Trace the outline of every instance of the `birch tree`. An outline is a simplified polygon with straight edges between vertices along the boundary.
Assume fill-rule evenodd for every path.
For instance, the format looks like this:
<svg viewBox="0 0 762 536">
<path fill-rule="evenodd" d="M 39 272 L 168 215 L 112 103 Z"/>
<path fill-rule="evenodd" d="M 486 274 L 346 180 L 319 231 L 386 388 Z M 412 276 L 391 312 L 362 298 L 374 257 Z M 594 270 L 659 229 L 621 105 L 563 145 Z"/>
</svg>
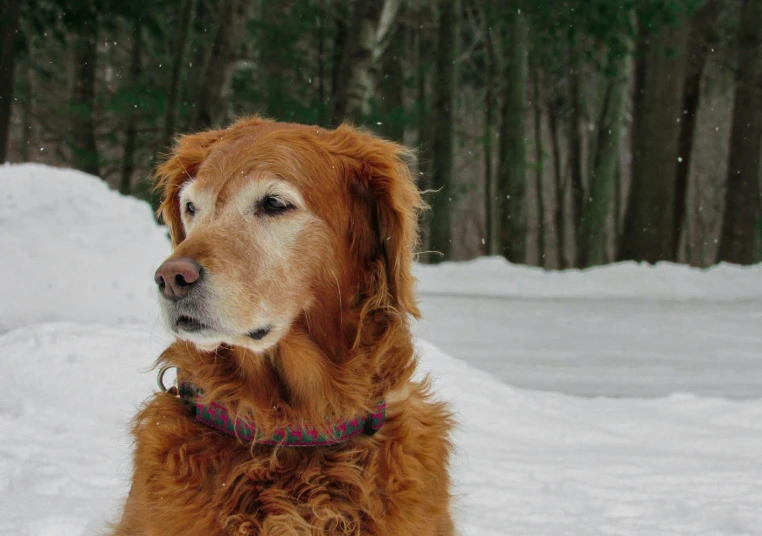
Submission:
<svg viewBox="0 0 762 536">
<path fill-rule="evenodd" d="M 344 43 L 344 49 L 339 65 L 334 86 L 334 95 L 331 119 L 332 125 L 337 125 L 346 120 L 357 122 L 368 110 L 368 103 L 376 88 L 376 78 L 379 63 L 388 43 L 391 30 L 400 6 L 400 0 L 354 0 Z"/>
</svg>

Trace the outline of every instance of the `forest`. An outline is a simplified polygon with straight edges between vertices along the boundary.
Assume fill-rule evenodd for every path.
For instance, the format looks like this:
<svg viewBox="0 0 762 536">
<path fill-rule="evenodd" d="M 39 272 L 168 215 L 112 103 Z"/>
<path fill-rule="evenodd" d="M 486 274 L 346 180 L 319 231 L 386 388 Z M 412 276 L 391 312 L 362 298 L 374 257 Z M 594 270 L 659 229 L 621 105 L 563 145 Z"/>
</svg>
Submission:
<svg viewBox="0 0 762 536">
<path fill-rule="evenodd" d="M 151 171 L 179 134 L 227 124 L 239 117 L 256 113 L 273 119 L 332 127 L 348 121 L 416 149 L 415 173 L 430 208 L 422 218 L 421 262 L 468 259 L 483 255 L 503 255 L 508 261 L 553 269 L 580 268 L 626 260 L 646 262 L 673 261 L 702 267 L 724 262 L 748 265 L 762 260 L 762 199 L 759 188 L 762 141 L 762 0 L 282 0 L 273 3 L 260 0 L 0 0 L 0 162 L 35 162 L 76 169 L 97 176 L 122 193 L 154 202 L 150 186 Z"/>
</svg>

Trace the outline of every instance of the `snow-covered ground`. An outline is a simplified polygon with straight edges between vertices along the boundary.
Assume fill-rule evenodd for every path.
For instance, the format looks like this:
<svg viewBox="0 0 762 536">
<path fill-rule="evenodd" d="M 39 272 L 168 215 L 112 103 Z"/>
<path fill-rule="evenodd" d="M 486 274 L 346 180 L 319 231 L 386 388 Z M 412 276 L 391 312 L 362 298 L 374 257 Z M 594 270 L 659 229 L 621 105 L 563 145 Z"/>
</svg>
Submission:
<svg viewBox="0 0 762 536">
<path fill-rule="evenodd" d="M 675 392 L 688 392 L 704 396 L 720 396 L 735 399 L 762 397 L 762 298 L 733 300 L 615 297 L 561 298 L 455 296 L 423 293 L 421 305 L 424 318 L 417 327 L 417 334 L 476 367 L 490 372 L 506 383 L 524 388 L 548 390 L 586 396 L 635 397 L 667 396 Z M 758 278 L 762 285 L 762 272 Z"/>
<path fill-rule="evenodd" d="M 501 258 L 484 258 L 469 262 L 417 267 L 424 319 L 417 327 L 417 334 L 511 385 L 578 395 L 621 397 L 664 396 L 677 392 L 742 399 L 762 397 L 762 265 L 743 267 L 724 265 L 704 270 L 666 263 L 653 267 L 624 263 L 582 271 L 547 272 L 537 268 L 511 265 Z"/>
<path fill-rule="evenodd" d="M 470 263 L 418 268 L 425 319 L 416 329 L 439 346 L 420 340 L 421 368 L 434 374 L 440 396 L 452 402 L 460 421 L 454 469 L 458 524 L 463 535 L 762 535 L 762 403 L 759 326 L 762 271 L 723 266 L 706 272 L 668 265 L 649 267 L 618 265 L 581 273 L 550 274 L 489 259 Z M 169 249 L 163 230 L 152 222 L 148 206 L 109 191 L 101 182 L 78 173 L 36 166 L 0 166 L 0 414 L 0 535 L 72 536 L 100 534 L 127 492 L 130 469 L 129 421 L 140 401 L 153 391 L 155 378 L 150 366 L 167 339 L 157 323 L 151 273 Z M 508 384 L 585 394 L 630 395 L 669 395 L 656 398 L 580 397 L 519 389 Z"/>
</svg>

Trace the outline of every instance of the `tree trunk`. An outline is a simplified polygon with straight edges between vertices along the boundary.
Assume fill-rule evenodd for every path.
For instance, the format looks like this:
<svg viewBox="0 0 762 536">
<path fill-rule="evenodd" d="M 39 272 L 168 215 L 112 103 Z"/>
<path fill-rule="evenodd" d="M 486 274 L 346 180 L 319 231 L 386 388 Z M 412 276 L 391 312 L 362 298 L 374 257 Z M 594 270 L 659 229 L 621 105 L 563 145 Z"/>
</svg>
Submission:
<svg viewBox="0 0 762 536">
<path fill-rule="evenodd" d="M 534 66 L 533 87 L 534 121 L 534 128 L 535 138 L 534 142 L 535 156 L 535 183 L 538 220 L 538 244 L 539 266 L 545 267 L 545 217 L 543 187 L 544 163 L 544 155 L 542 139 L 542 101 L 540 89 L 540 71 L 539 62 Z"/>
<path fill-rule="evenodd" d="M 220 15 L 219 7 L 224 0 L 217 0 L 214 7 L 208 1 L 194 0 L 192 17 L 188 40 L 186 46 L 186 56 L 182 66 L 178 91 L 176 113 L 174 124 L 174 133 L 184 130 L 193 130 L 198 116 L 198 104 L 211 56 L 216 35 L 216 25 Z M 189 105 L 189 109 L 187 114 L 182 113 L 185 105 Z M 175 54 L 179 51 L 173 46 Z"/>
<path fill-rule="evenodd" d="M 621 154 L 620 154 L 616 164 L 616 176 L 614 190 L 614 196 L 613 211 L 614 211 L 612 240 L 614 248 L 613 249 L 613 257 L 609 260 L 612 262 L 616 261 L 621 237 L 622 211 L 622 199 L 623 183 L 624 181 L 622 169 Z"/>
<path fill-rule="evenodd" d="M 576 254 L 572 257 L 578 266 L 579 260 L 579 246 L 584 204 L 583 156 L 581 128 L 582 124 L 582 109 L 580 89 L 580 69 L 577 49 L 572 38 L 570 38 L 570 68 L 568 78 L 571 109 L 569 132 L 569 157 L 571 172 L 572 207 Z"/>
<path fill-rule="evenodd" d="M 165 150 L 170 144 L 175 133 L 178 102 L 180 91 L 180 83 L 182 76 L 183 68 L 186 63 L 187 44 L 191 33 L 195 0 L 184 0 L 181 13 L 174 50 L 174 56 L 167 93 L 163 132 L 159 150 Z"/>
<path fill-rule="evenodd" d="M 456 80 L 457 36 L 459 5 L 457 0 L 440 2 L 439 11 L 436 64 L 433 87 L 431 127 L 431 161 L 432 165 L 431 186 L 435 192 L 431 204 L 430 249 L 441 253 L 442 257 L 433 257 L 433 262 L 451 259 L 451 215 L 455 193 L 453 187 L 454 125 L 454 99 Z"/>
<path fill-rule="evenodd" d="M 99 177 L 99 157 L 96 143 L 94 111 L 95 103 L 95 88 L 97 61 L 97 47 L 98 25 L 96 16 L 92 16 L 78 31 L 73 38 L 74 83 L 71 104 L 72 115 L 71 138 L 73 160 L 72 164 L 74 168 Z"/>
<path fill-rule="evenodd" d="M 562 162 L 558 126 L 558 118 L 560 112 L 554 101 L 548 104 L 548 109 L 551 145 L 551 151 L 553 163 L 553 169 L 555 205 L 553 212 L 553 216 L 556 238 L 556 252 L 558 269 L 564 270 L 567 266 L 564 249 L 565 237 L 564 212 L 564 202 Z"/>
<path fill-rule="evenodd" d="M 325 49 L 326 32 L 325 29 L 325 8 L 323 0 L 319 0 L 319 12 L 317 22 L 318 26 L 317 31 L 317 50 L 318 54 L 317 61 L 318 75 L 317 73 L 318 91 L 318 100 L 320 112 L 319 117 L 319 124 L 323 125 L 325 121 L 326 100 Z"/>
<path fill-rule="evenodd" d="M 641 159 L 634 167 L 621 248 L 619 255 L 620 260 L 633 260 L 654 263 L 660 261 L 674 261 L 674 206 L 679 134 L 682 111 L 687 33 L 686 20 L 676 22 L 680 26 L 664 27 L 652 37 L 647 45 L 642 113 L 636 122 L 634 157 Z"/>
<path fill-rule="evenodd" d="M 235 70 L 239 47 L 243 36 L 245 26 L 249 18 L 250 0 L 224 0 L 220 8 L 219 17 L 216 27 L 216 34 L 209 61 L 206 66 L 199 97 L 195 128 L 201 130 L 222 123 L 226 120 L 232 81 Z"/>
<path fill-rule="evenodd" d="M 601 110 L 601 118 L 590 178 L 589 192 L 583 206 L 578 246 L 578 263 L 581 268 L 605 263 L 605 246 L 606 226 L 612 204 L 612 196 L 615 192 L 617 180 L 617 164 L 620 146 L 622 124 L 626 108 L 629 85 L 629 64 L 628 57 L 618 61 L 614 74 L 607 83 L 604 104 Z"/>
<path fill-rule="evenodd" d="M 379 92 L 381 98 L 380 109 L 382 113 L 383 119 L 379 128 L 381 134 L 390 139 L 402 143 L 405 131 L 404 81 L 403 63 L 403 54 L 402 31 L 399 29 L 394 32 L 391 43 L 381 59 L 381 64 Z"/>
<path fill-rule="evenodd" d="M 31 154 L 32 122 L 32 105 L 33 95 L 31 70 L 32 72 L 31 61 L 29 54 L 23 64 L 23 79 L 24 83 L 23 92 L 22 115 L 22 121 L 21 156 L 22 162 L 29 162 Z"/>
<path fill-rule="evenodd" d="M 416 94 L 415 105 L 416 109 L 417 151 L 421 157 L 418 161 L 418 187 L 422 192 L 425 202 L 431 203 L 430 189 L 431 185 L 430 139 L 429 110 L 429 98 L 427 92 L 427 85 L 428 75 L 427 71 L 430 49 L 424 46 L 425 35 L 422 26 L 414 28 L 415 63 L 416 75 L 415 86 Z M 431 223 L 429 211 L 423 211 L 419 216 L 419 224 L 421 231 L 421 250 L 429 250 L 430 227 Z M 431 262 L 435 260 L 433 255 L 428 254 L 421 257 L 421 262 Z"/>
<path fill-rule="evenodd" d="M 129 108 L 129 115 L 127 119 L 121 173 L 119 184 L 119 192 L 126 195 L 131 193 L 132 185 L 132 176 L 134 172 L 134 158 L 137 146 L 137 113 L 134 107 Z M 127 85 L 134 101 L 137 100 L 136 96 L 141 70 L 142 42 L 142 24 L 139 18 L 135 24 L 131 54 L 130 65 Z"/>
<path fill-rule="evenodd" d="M 526 255 L 525 195 L 526 185 L 525 169 L 526 165 L 525 144 L 525 128 L 527 65 L 527 25 L 525 17 L 512 5 L 506 14 L 503 44 L 505 60 L 499 148 L 498 193 L 500 217 L 500 250 L 507 260 L 514 263 L 524 263 Z"/>
<path fill-rule="evenodd" d="M 494 215 L 494 197 L 493 168 L 492 164 L 493 152 L 492 134 L 494 110 L 494 79 L 495 59 L 493 39 L 491 27 L 492 19 L 489 3 L 485 8 L 484 18 L 485 60 L 485 65 L 484 120 L 484 169 L 485 233 L 484 251 L 486 255 L 494 255 L 495 250 L 494 237 L 495 220 Z"/>
<path fill-rule="evenodd" d="M 345 83 L 341 79 L 342 66 L 344 55 L 349 37 L 349 25 L 347 21 L 351 14 L 346 13 L 347 7 L 346 3 L 340 3 L 336 6 L 336 11 L 341 12 L 334 17 L 335 25 L 332 60 L 331 87 L 331 97 L 332 101 L 330 113 L 332 114 L 333 110 L 336 106 L 336 96 L 339 90 L 339 83 Z M 329 119 L 333 122 L 332 115 Z"/>
<path fill-rule="evenodd" d="M 368 81 L 363 98 L 360 104 L 360 114 L 367 115 L 370 111 L 370 103 L 374 96 L 380 80 L 384 81 L 382 71 L 388 72 L 387 67 L 389 58 L 397 58 L 399 72 L 402 73 L 399 42 L 395 43 L 396 52 L 392 54 L 386 54 L 394 39 L 402 34 L 401 30 L 397 30 L 397 16 L 402 0 L 385 0 L 378 21 L 373 46 Z M 398 68 L 391 65 L 392 69 Z"/>
<path fill-rule="evenodd" d="M 17 44 L 19 35 L 19 27 L 20 11 L 22 0 L 6 0 L 1 6 L 2 19 L 0 19 L 0 37 L 1 41 L 0 56 L 0 164 L 6 161 L 8 145 L 15 77 L 15 64 Z"/>
<path fill-rule="evenodd" d="M 337 126 L 343 121 L 358 122 L 362 116 L 366 96 L 372 84 L 371 79 L 371 73 L 378 26 L 380 17 L 386 2 L 371 0 L 354 0 L 350 21 L 340 65 L 337 75 L 331 119 L 332 125 Z"/>
<path fill-rule="evenodd" d="M 721 2 L 717 0 L 707 0 L 704 4 L 692 17 L 688 44 L 686 73 L 683 91 L 683 112 L 681 117 L 676 181 L 675 188 L 675 207 L 673 235 L 674 259 L 678 258 L 684 223 L 689 174 L 692 157 L 693 140 L 700 94 L 700 85 L 711 44 L 707 39 L 713 32 L 713 27 L 721 9 Z"/>
<path fill-rule="evenodd" d="M 754 238 L 760 202 L 760 149 L 762 145 L 762 33 L 762 0 L 744 0 L 738 39 L 738 56 L 735 95 L 724 216 L 717 260 L 744 265 L 753 263 L 754 258 Z"/>
<path fill-rule="evenodd" d="M 624 229 L 629 216 L 629 200 L 635 178 L 641 176 L 640 167 L 643 161 L 642 151 L 644 146 L 643 136 L 648 134 L 644 130 L 643 125 L 644 119 L 646 87 L 646 57 L 651 37 L 643 23 L 638 25 L 635 47 L 634 68 L 634 87 L 632 99 L 631 151 L 630 176 L 630 185 L 624 205 L 624 211 L 621 236 L 617 251 L 617 259 L 620 255 L 623 243 Z"/>
<path fill-rule="evenodd" d="M 422 28 L 416 30 L 415 40 L 416 54 L 416 95 L 417 117 L 417 140 L 418 150 L 421 155 L 428 155 L 428 142 L 430 137 L 427 90 L 427 72 L 426 67 L 427 59 L 423 42 L 424 40 Z M 429 180 L 430 170 L 426 159 L 419 161 L 419 166 L 426 169 L 421 169 L 422 173 L 420 183 L 421 190 L 427 190 L 430 186 Z"/>
</svg>

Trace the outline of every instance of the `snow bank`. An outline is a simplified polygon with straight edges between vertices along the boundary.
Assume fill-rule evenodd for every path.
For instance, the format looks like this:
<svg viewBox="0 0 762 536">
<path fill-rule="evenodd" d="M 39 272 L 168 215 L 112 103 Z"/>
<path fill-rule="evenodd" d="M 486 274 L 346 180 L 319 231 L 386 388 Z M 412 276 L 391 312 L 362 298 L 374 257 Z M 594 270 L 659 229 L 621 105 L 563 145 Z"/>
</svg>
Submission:
<svg viewBox="0 0 762 536">
<path fill-rule="evenodd" d="M 142 400 L 154 391 L 155 375 L 148 370 L 167 339 L 153 319 L 156 307 L 151 272 L 169 249 L 163 230 L 154 223 L 147 205 L 111 192 L 99 180 L 76 172 L 28 165 L 0 167 L 0 332 L 0 355 L 4 356 L 0 381 L 0 536 L 77 536 L 102 533 L 105 521 L 113 518 L 128 489 L 130 474 L 129 420 Z M 530 535 L 621 535 L 682 534 L 690 536 L 759 533 L 762 517 L 762 401 L 735 402 L 683 395 L 651 400 L 580 398 L 514 389 L 420 341 L 421 370 L 433 373 L 438 395 L 451 402 L 460 425 L 455 437 L 456 520 L 465 536 Z M 650 269 L 623 265 L 580 273 L 550 274 L 489 259 L 464 264 L 417 268 L 424 291 L 535 295 L 618 295 L 624 291 L 639 295 L 747 297 L 759 296 L 758 268 L 744 270 L 726 267 L 703 272 L 664 265 Z"/>
<path fill-rule="evenodd" d="M 466 262 L 448 262 L 437 265 L 417 265 L 415 271 L 419 280 L 418 291 L 424 293 L 514 297 L 592 298 L 621 297 L 681 299 L 699 298 L 721 300 L 762 299 L 762 265 L 747 267 L 724 264 L 705 269 L 664 262 L 653 265 L 625 262 L 582 270 L 548 271 L 539 268 L 511 264 L 501 257 L 488 257 Z"/>
<path fill-rule="evenodd" d="M 735 402 L 682 395 L 652 400 L 576 398 L 558 394 L 523 391 L 498 383 L 489 375 L 445 354 L 428 342 L 419 343 L 422 368 L 436 376 L 435 389 L 454 406 L 460 427 L 456 435 L 457 455 L 454 469 L 460 526 L 464 535 L 633 535 L 685 535 L 758 534 L 762 516 L 762 401 Z"/>
<path fill-rule="evenodd" d="M 419 347 L 422 369 L 435 375 L 438 395 L 451 402 L 460 425 L 455 437 L 456 450 L 453 470 L 456 498 L 455 514 L 461 534 L 467 536 L 540 535 L 627 535 L 678 534 L 690 535 L 755 534 L 762 525 L 762 401 L 738 402 L 682 396 L 649 401 L 577 398 L 515 390 L 422 342 Z M 128 490 L 130 474 L 129 421 L 140 401 L 154 391 L 155 373 L 147 371 L 162 342 L 152 340 L 147 326 L 127 327 L 58 323 L 23 327 L 0 336 L 0 352 L 7 366 L 0 380 L 0 534 L 11 536 L 75 536 L 99 534 L 106 521 L 113 518 Z"/>
<path fill-rule="evenodd" d="M 156 317 L 157 311 L 153 272 L 169 251 L 169 242 L 164 229 L 154 222 L 149 205 L 134 198 L 120 195 L 96 178 L 77 171 L 32 164 L 0 166 L 0 293 L 3 305 L 0 309 L 0 332 L 35 322 L 63 320 L 104 322 L 116 324 L 149 320 Z"/>
</svg>

